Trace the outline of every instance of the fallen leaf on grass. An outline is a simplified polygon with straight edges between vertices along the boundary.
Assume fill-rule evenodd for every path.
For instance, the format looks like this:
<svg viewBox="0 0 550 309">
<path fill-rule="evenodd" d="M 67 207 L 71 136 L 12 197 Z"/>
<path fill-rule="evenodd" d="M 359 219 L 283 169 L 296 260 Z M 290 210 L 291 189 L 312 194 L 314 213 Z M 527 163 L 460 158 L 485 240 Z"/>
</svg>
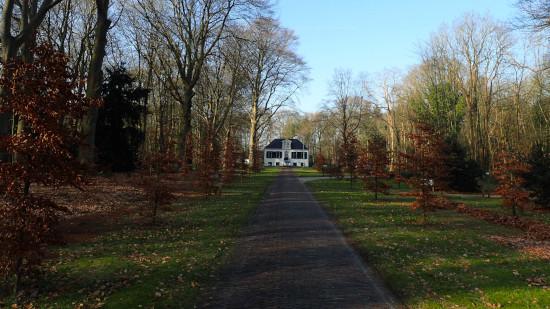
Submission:
<svg viewBox="0 0 550 309">
<path fill-rule="evenodd" d="M 532 256 L 543 259 L 550 260 L 550 241 L 539 241 L 533 240 L 523 237 L 508 237 L 493 235 L 488 237 L 488 239 L 504 245 L 510 246 L 516 248 L 525 253 Z"/>
<path fill-rule="evenodd" d="M 535 277 L 531 278 L 527 278 L 527 283 L 528 281 L 529 286 L 540 286 L 542 287 L 547 285 L 546 279 L 543 277 Z"/>
</svg>

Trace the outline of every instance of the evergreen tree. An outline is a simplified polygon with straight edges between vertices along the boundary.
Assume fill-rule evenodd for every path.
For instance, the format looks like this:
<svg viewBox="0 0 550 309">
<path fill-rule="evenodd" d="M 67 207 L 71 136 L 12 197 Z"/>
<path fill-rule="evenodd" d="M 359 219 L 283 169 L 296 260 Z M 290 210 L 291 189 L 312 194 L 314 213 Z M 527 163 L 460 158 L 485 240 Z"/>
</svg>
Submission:
<svg viewBox="0 0 550 309">
<path fill-rule="evenodd" d="M 143 115 L 146 111 L 142 103 L 148 96 L 148 90 L 136 85 L 135 80 L 122 65 L 111 69 L 107 69 L 107 77 L 102 87 L 102 93 L 104 104 L 99 111 L 97 126 L 96 146 L 98 157 L 97 163 L 110 167 L 113 172 L 124 172 L 134 170 L 138 159 L 139 148 L 144 139 L 144 134 L 139 125 Z"/>
<path fill-rule="evenodd" d="M 459 134 L 462 121 L 464 117 L 464 101 L 461 95 L 450 83 L 444 82 L 438 84 L 428 86 L 425 93 L 421 96 L 411 99 L 410 103 L 419 121 L 429 125 L 445 137 L 455 137 Z"/>
<path fill-rule="evenodd" d="M 527 181 L 526 186 L 532 192 L 532 196 L 534 197 L 537 204 L 546 207 L 550 207 L 550 152 L 546 151 L 542 145 L 535 145 L 532 150 L 529 159 L 529 163 L 531 166 L 531 170 L 524 175 Z"/>
<path fill-rule="evenodd" d="M 460 144 L 456 138 L 452 137 L 446 139 L 447 160 L 445 162 L 447 166 L 448 178 L 448 185 L 451 189 L 462 192 L 478 192 L 480 189 L 476 179 L 482 177 L 483 171 L 478 163 L 474 160 L 468 159 L 466 150 L 463 145 Z"/>
</svg>

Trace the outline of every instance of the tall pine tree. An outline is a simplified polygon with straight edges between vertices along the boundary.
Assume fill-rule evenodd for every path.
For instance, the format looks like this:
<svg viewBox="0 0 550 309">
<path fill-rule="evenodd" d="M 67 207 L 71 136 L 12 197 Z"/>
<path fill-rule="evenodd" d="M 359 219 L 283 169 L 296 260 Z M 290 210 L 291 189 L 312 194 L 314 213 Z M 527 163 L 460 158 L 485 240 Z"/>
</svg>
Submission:
<svg viewBox="0 0 550 309">
<path fill-rule="evenodd" d="M 146 111 L 142 103 L 148 96 L 148 90 L 136 85 L 136 81 L 127 71 L 122 65 L 111 69 L 107 69 L 107 76 L 102 87 L 102 93 L 104 104 L 99 111 L 96 136 L 96 146 L 98 157 L 98 164 L 108 167 L 115 172 L 124 172 L 134 170 L 138 159 L 139 148 L 144 139 L 144 134 L 140 126 L 140 122 L 143 118 L 143 115 Z"/>
</svg>

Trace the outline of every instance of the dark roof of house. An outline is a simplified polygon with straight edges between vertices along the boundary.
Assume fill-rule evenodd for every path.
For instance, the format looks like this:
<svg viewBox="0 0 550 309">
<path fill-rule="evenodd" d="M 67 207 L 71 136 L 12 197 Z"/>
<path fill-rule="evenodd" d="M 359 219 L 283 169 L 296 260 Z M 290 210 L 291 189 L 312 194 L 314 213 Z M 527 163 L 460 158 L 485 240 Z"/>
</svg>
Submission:
<svg viewBox="0 0 550 309">
<path fill-rule="evenodd" d="M 291 141 L 291 149 L 303 149 L 307 150 L 308 148 L 302 142 L 297 139 L 290 139 Z M 265 147 L 265 148 L 274 149 L 282 149 L 282 141 L 286 139 L 274 139 L 270 144 Z"/>
</svg>

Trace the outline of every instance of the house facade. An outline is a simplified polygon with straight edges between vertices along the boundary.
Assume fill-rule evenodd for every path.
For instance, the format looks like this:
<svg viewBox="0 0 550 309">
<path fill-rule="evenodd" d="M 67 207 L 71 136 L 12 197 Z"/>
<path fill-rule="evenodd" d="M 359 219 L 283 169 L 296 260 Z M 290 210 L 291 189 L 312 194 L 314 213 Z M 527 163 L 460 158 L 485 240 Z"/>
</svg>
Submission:
<svg viewBox="0 0 550 309">
<path fill-rule="evenodd" d="M 264 148 L 264 166 L 268 167 L 271 166 L 286 166 L 305 167 L 309 167 L 309 152 L 307 147 L 302 142 L 297 139 L 274 139 L 271 143 Z"/>
</svg>

